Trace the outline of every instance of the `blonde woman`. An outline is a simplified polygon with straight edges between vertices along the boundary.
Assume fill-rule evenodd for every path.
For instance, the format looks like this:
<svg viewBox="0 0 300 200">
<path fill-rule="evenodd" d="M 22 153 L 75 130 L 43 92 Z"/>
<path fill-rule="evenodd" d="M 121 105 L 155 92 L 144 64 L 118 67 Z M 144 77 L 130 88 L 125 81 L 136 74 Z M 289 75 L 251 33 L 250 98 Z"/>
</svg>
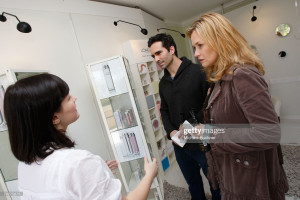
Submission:
<svg viewBox="0 0 300 200">
<path fill-rule="evenodd" d="M 265 71 L 261 61 L 249 45 L 245 39 L 236 29 L 231 22 L 221 15 L 216 13 L 209 13 L 199 17 L 201 18 L 193 23 L 186 33 L 195 48 L 195 56 L 202 64 L 207 74 L 208 79 L 211 83 L 211 89 L 204 106 L 205 120 L 205 124 L 197 125 L 201 130 L 201 139 L 205 138 L 204 143 L 210 143 L 210 148 L 207 148 L 206 154 L 209 166 L 208 173 L 209 179 L 215 186 L 218 181 L 221 191 L 222 199 L 227 200 L 244 199 L 251 200 L 263 199 L 275 200 L 284 199 L 284 193 L 288 191 L 288 185 L 282 165 L 282 155 L 280 145 L 280 129 L 278 119 L 273 107 L 266 83 L 263 77 Z"/>
</svg>

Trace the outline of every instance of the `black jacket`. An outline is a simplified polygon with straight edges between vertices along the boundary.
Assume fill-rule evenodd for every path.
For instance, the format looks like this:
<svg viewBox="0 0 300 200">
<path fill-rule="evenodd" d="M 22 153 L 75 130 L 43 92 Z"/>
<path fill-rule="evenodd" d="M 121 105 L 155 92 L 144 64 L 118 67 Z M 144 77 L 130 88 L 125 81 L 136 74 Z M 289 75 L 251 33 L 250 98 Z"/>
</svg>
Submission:
<svg viewBox="0 0 300 200">
<path fill-rule="evenodd" d="M 171 78 L 169 73 L 167 69 L 164 70 L 164 75 L 161 80 L 159 84 L 159 91 L 161 99 L 161 106 L 160 110 L 164 127 L 167 133 L 168 140 L 170 137 L 170 133 L 174 130 L 178 130 L 181 123 L 185 120 L 187 120 L 191 123 L 195 123 L 195 119 L 193 119 L 193 112 L 198 123 L 202 122 L 203 120 L 202 106 L 206 96 L 208 87 L 208 83 L 206 81 L 206 75 L 202 66 L 197 64 L 193 64 L 191 61 L 184 57 L 180 59 L 184 62 L 182 62 L 173 80 Z"/>
</svg>

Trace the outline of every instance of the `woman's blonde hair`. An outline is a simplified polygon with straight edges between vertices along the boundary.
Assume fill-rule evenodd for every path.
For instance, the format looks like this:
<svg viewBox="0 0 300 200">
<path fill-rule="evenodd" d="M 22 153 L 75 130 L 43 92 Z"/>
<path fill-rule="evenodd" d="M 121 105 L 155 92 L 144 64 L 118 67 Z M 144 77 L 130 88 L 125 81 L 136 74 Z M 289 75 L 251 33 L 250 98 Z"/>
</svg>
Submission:
<svg viewBox="0 0 300 200">
<path fill-rule="evenodd" d="M 190 39 L 192 34 L 195 30 L 199 34 L 206 44 L 208 44 L 213 50 L 217 52 L 218 56 L 216 63 L 212 66 L 205 68 L 208 76 L 208 80 L 211 82 L 219 81 L 225 73 L 232 73 L 228 69 L 232 66 L 242 64 L 249 64 L 253 65 L 257 67 L 261 74 L 264 74 L 264 68 L 261 61 L 256 54 L 256 53 L 250 46 L 247 42 L 245 38 L 240 34 L 230 21 L 223 16 L 217 13 L 208 13 L 203 15 L 191 25 L 186 32 L 187 35 Z"/>
</svg>

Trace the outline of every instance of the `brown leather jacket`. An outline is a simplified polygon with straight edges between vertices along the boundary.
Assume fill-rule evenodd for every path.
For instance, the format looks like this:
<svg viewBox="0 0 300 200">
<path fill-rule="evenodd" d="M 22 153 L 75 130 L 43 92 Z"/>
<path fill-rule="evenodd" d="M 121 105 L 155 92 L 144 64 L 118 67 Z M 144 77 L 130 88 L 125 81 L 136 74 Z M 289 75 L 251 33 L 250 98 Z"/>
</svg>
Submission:
<svg viewBox="0 0 300 200">
<path fill-rule="evenodd" d="M 220 81 L 216 84 L 205 110 L 205 118 L 208 119 L 213 127 L 220 126 L 217 124 L 254 124 L 258 126 L 241 130 L 237 128 L 225 128 L 224 134 L 210 135 L 215 137 L 215 139 L 210 139 L 211 147 L 211 151 L 207 152 L 207 160 L 209 167 L 208 172 L 208 176 L 211 182 L 216 186 L 218 181 L 221 191 L 223 200 L 276 200 L 285 199 L 284 195 L 288 190 L 288 185 L 285 173 L 282 167 L 283 163 L 281 149 L 279 144 L 280 138 L 280 129 L 278 119 L 273 107 L 266 83 L 262 76 L 254 66 L 245 65 L 243 66 L 236 66 L 231 68 L 233 73 L 224 75 Z"/>
</svg>

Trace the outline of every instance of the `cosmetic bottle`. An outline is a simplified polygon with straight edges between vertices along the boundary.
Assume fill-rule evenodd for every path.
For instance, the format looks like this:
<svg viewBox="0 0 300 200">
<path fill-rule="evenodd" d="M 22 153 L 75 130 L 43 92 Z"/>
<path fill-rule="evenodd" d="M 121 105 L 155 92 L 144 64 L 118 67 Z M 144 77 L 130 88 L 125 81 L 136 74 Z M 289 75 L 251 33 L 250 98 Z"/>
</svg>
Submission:
<svg viewBox="0 0 300 200">
<path fill-rule="evenodd" d="M 139 154 L 139 149 L 138 148 L 136 139 L 134 133 L 130 133 L 130 141 L 132 145 L 134 153 L 137 154 Z"/>
<path fill-rule="evenodd" d="M 130 115 L 127 109 L 125 112 L 125 113 L 127 124 L 129 128 L 131 126 L 131 122 Z"/>
<path fill-rule="evenodd" d="M 109 65 L 103 65 L 103 70 L 104 76 L 107 86 L 108 90 L 111 91 L 115 90 L 115 88 L 112 77 Z"/>
<path fill-rule="evenodd" d="M 121 142 L 120 147 L 122 154 L 123 157 L 127 157 L 129 153 L 127 149 L 126 148 L 126 142 L 124 138 L 124 135 L 122 134 L 120 135 L 119 136 Z"/>
<path fill-rule="evenodd" d="M 142 174 L 141 169 L 139 164 L 138 163 L 136 170 L 134 172 L 135 178 L 138 184 L 141 180 L 142 176 Z"/>
<path fill-rule="evenodd" d="M 134 116 L 133 111 L 134 110 L 130 109 L 128 111 L 129 113 L 132 125 L 133 126 L 135 126 L 136 125 Z"/>
<path fill-rule="evenodd" d="M 139 154 L 140 153 L 138 145 L 136 138 L 135 133 L 132 133 L 134 141 L 136 148 L 136 153 Z"/>
<path fill-rule="evenodd" d="M 127 147 L 129 151 L 129 155 L 132 155 L 133 153 L 133 151 L 130 143 L 130 139 L 128 133 L 124 133 L 124 135 L 126 142 Z"/>
<path fill-rule="evenodd" d="M 118 129 L 120 129 L 125 128 L 123 126 L 121 113 L 119 109 L 117 110 L 113 113 L 114 115 L 114 116 Z"/>
<path fill-rule="evenodd" d="M 0 124 L 1 126 L 4 122 L 4 108 L 3 110 L 4 97 L 5 91 L 3 85 L 1 85 L 0 88 Z"/>
</svg>

